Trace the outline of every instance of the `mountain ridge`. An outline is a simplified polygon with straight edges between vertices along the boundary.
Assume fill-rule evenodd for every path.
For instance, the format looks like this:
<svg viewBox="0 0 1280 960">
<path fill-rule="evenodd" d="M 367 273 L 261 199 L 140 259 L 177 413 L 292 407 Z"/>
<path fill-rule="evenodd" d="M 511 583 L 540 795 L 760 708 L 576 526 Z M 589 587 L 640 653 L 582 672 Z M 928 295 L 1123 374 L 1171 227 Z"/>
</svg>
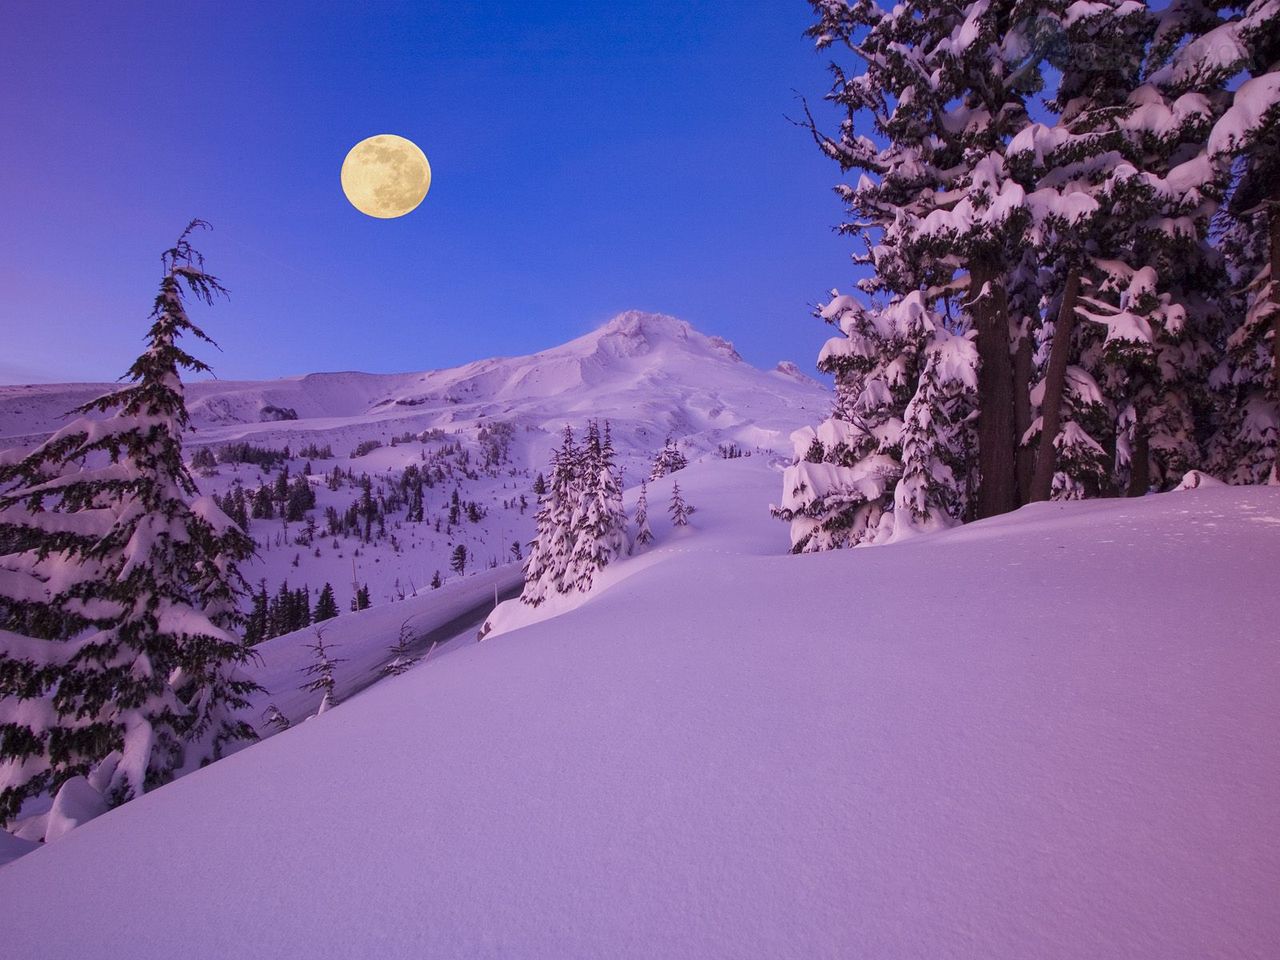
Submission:
<svg viewBox="0 0 1280 960">
<path fill-rule="evenodd" d="M 277 430 L 321 418 L 360 418 L 393 419 L 417 407 L 413 420 L 430 411 L 449 424 L 459 418 L 442 414 L 444 409 L 482 402 L 518 408 L 534 400 L 547 400 L 581 389 L 632 391 L 640 387 L 660 388 L 682 381 L 684 386 L 710 385 L 740 391 L 750 380 L 788 405 L 797 398 L 789 385 L 825 392 L 824 388 L 786 360 L 769 372 L 747 363 L 728 340 L 701 332 L 686 321 L 664 314 L 629 309 L 582 336 L 531 354 L 482 358 L 452 367 L 385 374 L 359 371 L 322 371 L 265 380 L 191 380 L 185 385 L 197 442 L 233 439 L 239 424 L 245 434 L 256 432 L 259 424 L 273 424 Z M 109 383 L 72 382 L 48 384 L 0 385 L 0 444 L 30 442 L 66 423 L 67 411 L 115 387 Z M 718 380 L 695 368 L 710 363 L 725 375 Z M 771 383 L 785 379 L 789 387 L 769 391 Z M 606 417 L 609 409 L 595 411 Z"/>
</svg>

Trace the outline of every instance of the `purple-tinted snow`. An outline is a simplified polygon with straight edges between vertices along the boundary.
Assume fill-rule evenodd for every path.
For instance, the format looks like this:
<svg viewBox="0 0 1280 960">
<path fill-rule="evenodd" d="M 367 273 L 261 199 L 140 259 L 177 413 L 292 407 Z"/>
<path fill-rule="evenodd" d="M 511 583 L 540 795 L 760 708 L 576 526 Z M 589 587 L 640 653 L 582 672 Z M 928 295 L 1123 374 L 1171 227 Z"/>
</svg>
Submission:
<svg viewBox="0 0 1280 960">
<path fill-rule="evenodd" d="M 1211 487 L 1143 499 L 1050 505 L 895 546 L 787 557 L 785 528 L 764 514 L 780 476 L 755 458 L 694 466 L 676 475 L 696 512 L 691 530 L 672 532 L 663 513 L 671 478 L 648 487 L 657 544 L 609 570 L 598 593 L 570 612 L 437 657 L 308 722 L 102 817 L 0 870 L 0 942 L 12 957 L 615 957 L 1136 958 L 1275 957 L 1280 943 L 1280 842 L 1278 746 L 1280 489 Z"/>
</svg>

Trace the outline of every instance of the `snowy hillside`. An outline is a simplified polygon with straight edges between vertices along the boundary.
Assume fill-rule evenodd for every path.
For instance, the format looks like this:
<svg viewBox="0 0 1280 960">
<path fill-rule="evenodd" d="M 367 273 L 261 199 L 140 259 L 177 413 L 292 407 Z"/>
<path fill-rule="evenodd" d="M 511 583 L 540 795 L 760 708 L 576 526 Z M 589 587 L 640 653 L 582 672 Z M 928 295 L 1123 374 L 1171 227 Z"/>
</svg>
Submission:
<svg viewBox="0 0 1280 960">
<path fill-rule="evenodd" d="M 730 344 L 675 318 L 632 311 L 618 316 L 590 334 L 532 356 L 490 359 L 447 370 L 391 375 L 331 373 L 267 382 L 204 381 L 187 384 L 187 398 L 195 430 L 186 442 L 189 457 L 204 447 L 217 464 L 196 471 L 203 490 L 224 496 L 238 489 L 249 502 L 245 517 L 260 557 L 243 569 L 248 579 L 275 594 L 283 581 L 314 599 L 324 583 L 333 584 L 339 607 L 346 611 L 357 585 L 368 585 L 374 605 L 420 593 L 436 575 L 448 580 L 452 553 L 461 544 L 468 552 L 467 572 L 516 560 L 513 544 L 526 544 L 533 532 L 533 481 L 566 424 L 580 430 L 589 417 L 609 422 L 625 484 L 638 484 L 667 436 L 674 437 L 690 460 L 730 450 L 753 455 L 788 454 L 790 431 L 827 414 L 831 394 L 787 361 L 766 373 L 741 360 Z M 110 384 L 0 386 L 0 447 L 33 443 L 66 421 L 66 411 L 112 388 Z M 285 521 L 282 497 L 261 517 L 252 508 L 254 492 L 272 485 L 287 466 L 291 479 L 305 473 L 315 501 Z M 421 520 L 410 520 L 412 486 L 407 467 L 419 469 L 425 482 Z M 369 510 L 359 507 L 364 477 L 369 477 Z M 462 511 L 451 522 L 450 505 L 456 492 Z"/>
<path fill-rule="evenodd" d="M 781 475 L 760 457 L 693 464 L 678 479 L 698 508 L 692 527 L 676 533 L 655 510 L 655 545 L 610 567 L 587 602 L 560 616 L 453 648 L 307 722 L 111 812 L 0 870 L 0 942 L 13 957 L 526 957 L 823 957 L 1140 958 L 1271 957 L 1280 941 L 1277 725 L 1280 489 L 1215 487 L 1130 500 L 1043 504 L 946 533 L 885 547 L 790 557 L 784 527 L 766 514 Z M 671 481 L 651 484 L 653 502 L 662 503 Z"/>
</svg>

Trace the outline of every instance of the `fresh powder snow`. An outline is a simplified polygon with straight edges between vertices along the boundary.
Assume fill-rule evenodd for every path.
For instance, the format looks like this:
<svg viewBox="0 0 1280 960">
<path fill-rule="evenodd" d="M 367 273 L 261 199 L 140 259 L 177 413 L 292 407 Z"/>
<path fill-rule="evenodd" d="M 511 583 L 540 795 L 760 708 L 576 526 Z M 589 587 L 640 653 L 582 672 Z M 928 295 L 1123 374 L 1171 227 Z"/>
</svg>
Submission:
<svg viewBox="0 0 1280 960">
<path fill-rule="evenodd" d="M 781 476 L 763 457 L 702 462 L 648 484 L 649 504 L 666 504 L 674 480 L 697 512 L 678 532 L 660 508 L 650 510 L 654 543 L 607 567 L 587 596 L 547 620 L 505 623 L 480 642 L 460 642 L 308 721 L 102 816 L 0 869 L 0 942 L 11 957 L 494 957 L 1054 957 L 1268 957 L 1280 942 L 1277 726 L 1280 489 L 1209 486 L 1137 499 L 1035 504 L 1010 515 L 890 546 L 787 556 L 785 527 L 767 514 Z M 390 644 L 398 621 L 389 614 L 368 628 Z"/>
</svg>

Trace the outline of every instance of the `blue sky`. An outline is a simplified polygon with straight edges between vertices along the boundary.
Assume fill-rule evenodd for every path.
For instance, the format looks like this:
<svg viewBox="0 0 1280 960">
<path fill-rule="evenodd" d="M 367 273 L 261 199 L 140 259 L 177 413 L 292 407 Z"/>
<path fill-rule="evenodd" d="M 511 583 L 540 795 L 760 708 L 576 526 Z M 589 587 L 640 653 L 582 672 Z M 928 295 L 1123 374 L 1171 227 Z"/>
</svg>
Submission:
<svg viewBox="0 0 1280 960">
<path fill-rule="evenodd" d="M 802 35 L 811 16 L 804 0 L 725 2 L 491 2 L 482 3 L 22 3 L 8 10 L 0 40 L 0 122 L 8 145 L 0 191 L 0 381 L 113 379 L 136 354 L 158 277 L 158 255 L 194 215 L 215 226 L 198 241 L 232 299 L 196 316 L 223 347 L 208 358 L 222 379 L 345 369 L 392 371 L 447 366 L 490 355 L 527 353 L 568 339 L 631 307 L 671 313 L 731 340 L 759 366 L 790 358 L 809 370 L 828 329 L 808 314 L 825 289 L 850 283 L 849 243 L 830 232 L 841 211 L 831 189 L 839 172 L 785 116 L 798 114 L 797 91 L 816 101 L 828 85 L 824 60 Z M 424 148 L 434 168 L 431 192 L 414 214 L 378 221 L 356 212 L 340 193 L 338 173 L 345 152 L 358 140 L 385 131 L 408 137 Z"/>
</svg>

